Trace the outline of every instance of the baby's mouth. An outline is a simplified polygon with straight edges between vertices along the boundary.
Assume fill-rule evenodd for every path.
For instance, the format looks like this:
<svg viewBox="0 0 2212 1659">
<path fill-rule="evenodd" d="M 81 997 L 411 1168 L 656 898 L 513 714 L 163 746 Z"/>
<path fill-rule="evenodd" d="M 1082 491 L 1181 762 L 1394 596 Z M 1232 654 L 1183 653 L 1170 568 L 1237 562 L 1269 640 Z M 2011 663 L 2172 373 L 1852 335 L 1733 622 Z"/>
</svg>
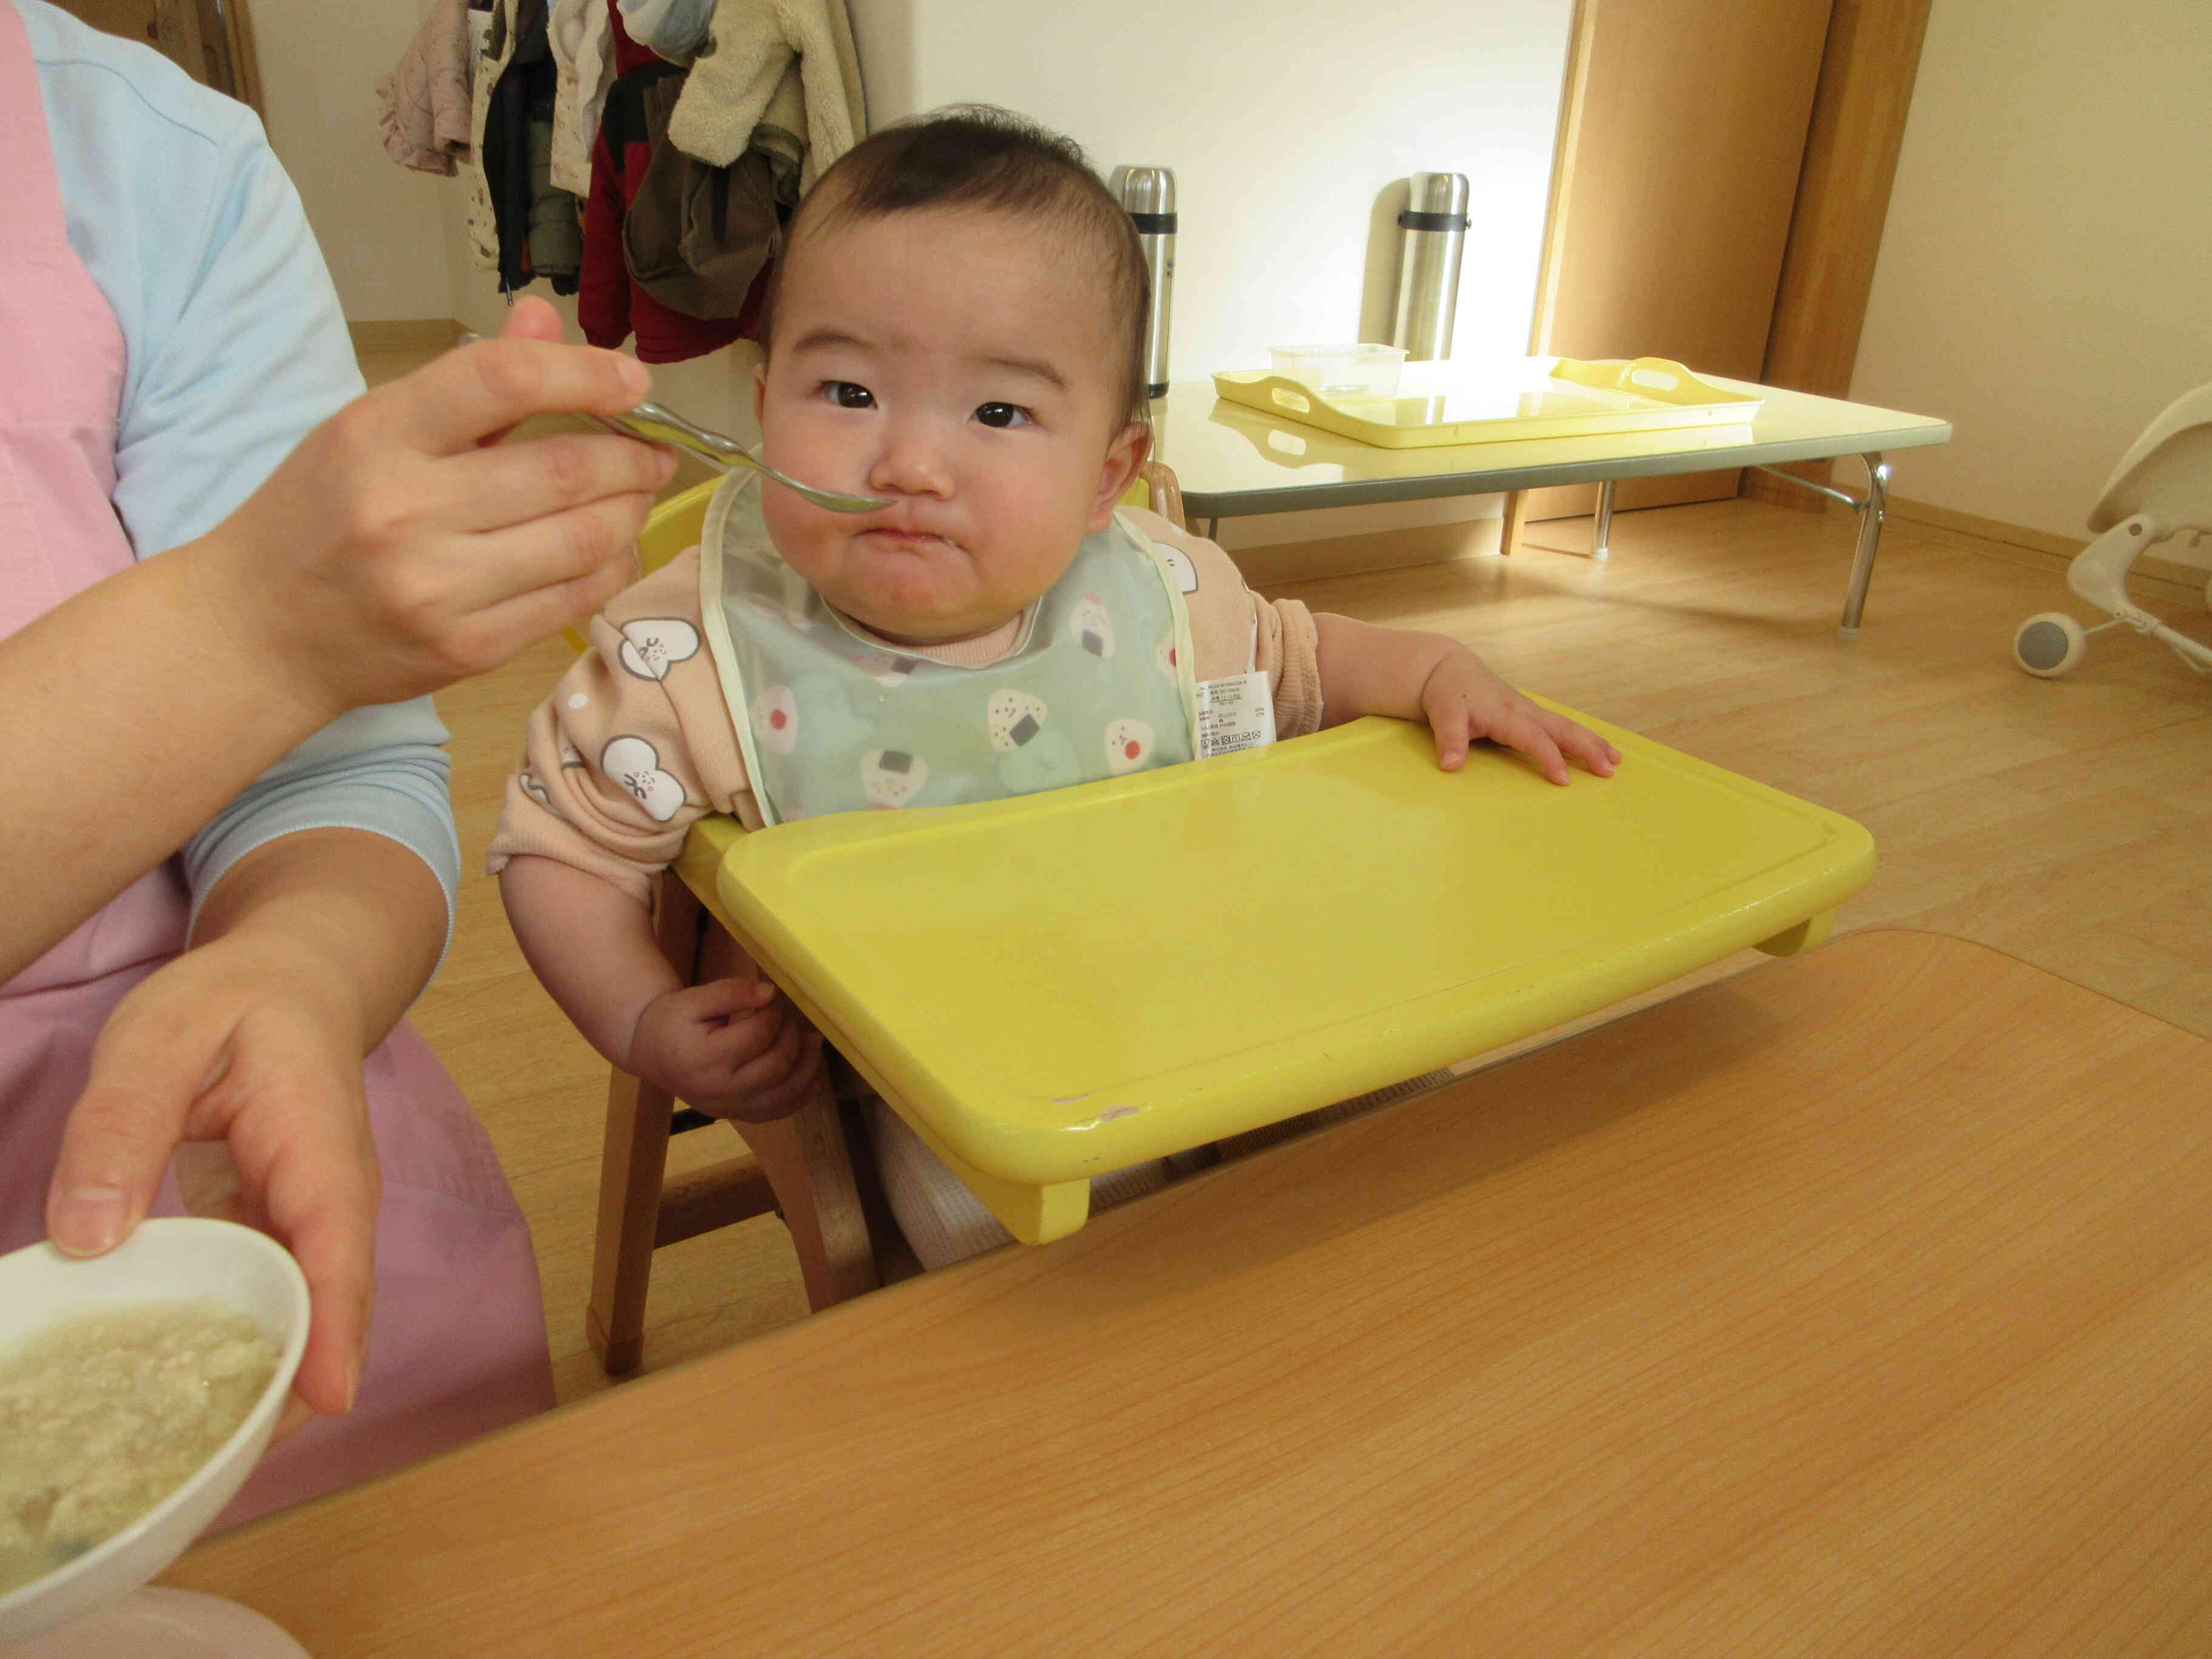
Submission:
<svg viewBox="0 0 2212 1659">
<path fill-rule="evenodd" d="M 860 532 L 861 538 L 877 545 L 914 553 L 942 551 L 957 546 L 949 538 L 933 532 L 895 526 L 878 526 Z"/>
</svg>

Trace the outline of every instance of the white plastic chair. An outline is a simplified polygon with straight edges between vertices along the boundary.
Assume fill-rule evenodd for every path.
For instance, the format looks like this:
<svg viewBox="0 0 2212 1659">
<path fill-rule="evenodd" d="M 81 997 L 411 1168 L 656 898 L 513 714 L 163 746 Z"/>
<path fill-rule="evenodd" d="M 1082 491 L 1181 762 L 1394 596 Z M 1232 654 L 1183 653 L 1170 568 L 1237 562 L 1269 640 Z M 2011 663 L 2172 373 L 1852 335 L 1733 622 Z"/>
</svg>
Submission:
<svg viewBox="0 0 2212 1659">
<path fill-rule="evenodd" d="M 2086 629 L 2069 614 L 2051 611 L 2030 617 L 2017 629 L 2013 645 L 2019 665 L 2032 675 L 2052 678 L 2071 671 L 2083 657 L 2088 635 L 2124 625 L 2161 640 L 2197 672 L 2212 672 L 2212 648 L 2183 635 L 2130 602 L 2124 589 L 2129 571 L 2147 550 L 2179 532 L 2198 537 L 2212 530 L 2212 385 L 2184 395 L 2164 411 L 2136 441 L 2111 476 L 2087 522 L 2100 535 L 2070 562 L 2067 578 L 2073 592 L 2113 619 Z M 2212 606 L 2212 580 L 2207 581 L 2207 604 Z"/>
</svg>

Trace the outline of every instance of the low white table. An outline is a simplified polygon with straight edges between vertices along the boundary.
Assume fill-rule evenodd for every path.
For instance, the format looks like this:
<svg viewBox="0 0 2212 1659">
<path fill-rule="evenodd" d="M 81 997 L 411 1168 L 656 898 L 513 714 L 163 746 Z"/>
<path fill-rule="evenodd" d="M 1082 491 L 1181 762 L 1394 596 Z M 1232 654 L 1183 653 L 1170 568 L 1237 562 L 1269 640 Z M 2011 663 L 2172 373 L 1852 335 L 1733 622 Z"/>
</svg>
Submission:
<svg viewBox="0 0 2212 1659">
<path fill-rule="evenodd" d="M 1361 443 L 1217 398 L 1211 381 L 1176 383 L 1153 407 L 1158 453 L 1178 475 L 1188 516 L 1213 535 L 1221 518 L 1595 483 L 1601 485 L 1593 552 L 1603 560 L 1609 541 L 1613 483 L 1622 478 L 1755 466 L 1842 501 L 1859 515 L 1858 543 L 1839 630 L 1844 639 L 1856 638 L 1881 538 L 1890 469 L 1885 453 L 1948 442 L 1953 428 L 1943 420 L 1709 375 L 1713 383 L 1764 398 L 1758 416 L 1747 424 L 1582 438 L 1559 438 L 1395 450 Z M 1861 497 L 1775 471 L 1783 463 L 1828 459 L 1859 455 L 1869 477 Z"/>
</svg>

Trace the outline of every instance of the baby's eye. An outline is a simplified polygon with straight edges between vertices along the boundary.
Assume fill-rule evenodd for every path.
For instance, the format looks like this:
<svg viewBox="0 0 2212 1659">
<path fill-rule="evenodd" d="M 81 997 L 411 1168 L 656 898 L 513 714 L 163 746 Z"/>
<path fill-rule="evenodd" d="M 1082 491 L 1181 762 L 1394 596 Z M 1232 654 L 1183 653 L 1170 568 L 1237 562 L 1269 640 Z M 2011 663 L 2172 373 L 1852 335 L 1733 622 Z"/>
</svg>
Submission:
<svg viewBox="0 0 2212 1659">
<path fill-rule="evenodd" d="M 1006 402 L 991 402 L 978 406 L 974 416 L 981 423 L 988 427 L 1006 428 L 1028 423 L 1031 418 L 1028 410 Z"/>
<path fill-rule="evenodd" d="M 825 383 L 823 391 L 832 403 L 842 408 L 863 410 L 876 407 L 873 394 L 866 387 L 856 383 L 832 380 Z"/>
</svg>

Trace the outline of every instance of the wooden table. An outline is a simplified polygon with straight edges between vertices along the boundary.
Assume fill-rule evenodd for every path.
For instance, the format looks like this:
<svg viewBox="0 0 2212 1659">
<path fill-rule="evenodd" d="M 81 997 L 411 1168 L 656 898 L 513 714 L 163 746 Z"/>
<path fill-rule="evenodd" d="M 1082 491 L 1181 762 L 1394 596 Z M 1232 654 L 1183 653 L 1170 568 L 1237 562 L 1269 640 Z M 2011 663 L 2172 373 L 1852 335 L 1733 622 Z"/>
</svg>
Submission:
<svg viewBox="0 0 2212 1659">
<path fill-rule="evenodd" d="M 1857 936 L 1658 1006 L 1377 1115 L 1181 1185 L 1045 1249 L 1012 1249 L 888 1291 L 195 1550 L 168 1581 L 234 1597 L 275 1616 L 322 1659 L 368 1656 L 1212 1654 L 2068 1655 L 2212 1650 L 2212 1044 L 1978 946 L 1897 932 Z"/>
<path fill-rule="evenodd" d="M 1859 536 L 1839 631 L 1845 640 L 1856 637 L 1881 538 L 1890 472 L 1886 452 L 1946 443 L 1953 428 L 1941 419 L 1715 376 L 1711 382 L 1764 399 L 1753 422 L 1730 426 L 1399 449 L 1374 446 L 1217 397 L 1212 381 L 1174 384 L 1153 409 L 1157 453 L 1177 474 L 1187 514 L 1213 537 L 1221 517 L 1474 495 L 1593 482 L 1601 485 L 1592 556 L 1607 557 L 1613 486 L 1620 479 L 1755 466 L 1839 500 L 1858 514 Z M 1859 455 L 1869 472 L 1866 495 L 1857 497 L 1775 470 L 1786 462 Z"/>
</svg>

